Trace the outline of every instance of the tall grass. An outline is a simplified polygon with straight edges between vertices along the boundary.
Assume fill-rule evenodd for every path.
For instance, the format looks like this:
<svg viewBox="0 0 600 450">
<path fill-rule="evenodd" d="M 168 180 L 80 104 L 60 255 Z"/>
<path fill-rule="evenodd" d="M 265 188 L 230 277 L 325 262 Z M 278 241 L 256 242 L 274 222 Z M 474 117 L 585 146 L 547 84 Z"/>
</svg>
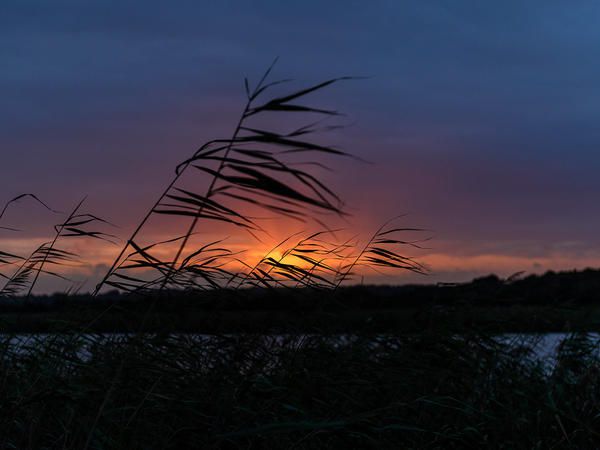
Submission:
<svg viewBox="0 0 600 450">
<path fill-rule="evenodd" d="M 349 157 L 344 151 L 313 139 L 321 132 L 339 128 L 339 125 L 325 125 L 306 116 L 335 117 L 341 115 L 337 111 L 299 103 L 306 97 L 352 77 L 335 78 L 304 88 L 275 95 L 270 93 L 275 89 L 285 87 L 290 80 L 270 80 L 272 65 L 253 87 L 245 79 L 246 101 L 230 137 L 209 141 L 177 166 L 173 178 L 137 226 L 96 288 L 96 295 L 105 286 L 131 292 L 169 289 L 219 289 L 233 285 L 239 287 L 259 285 L 266 287 L 286 285 L 334 288 L 352 277 L 351 269 L 359 266 L 384 267 L 425 273 L 424 267 L 388 247 L 407 244 L 403 239 L 392 239 L 391 234 L 415 229 L 389 229 L 389 239 L 378 239 L 379 247 L 366 249 L 356 261 L 348 251 L 349 242 L 307 242 L 327 234 L 328 228 L 319 217 L 322 212 L 347 217 L 342 199 L 311 169 L 326 167 L 319 157 Z M 258 240 L 265 230 L 260 220 L 248 212 L 248 208 L 261 209 L 281 218 L 290 218 L 302 222 L 313 221 L 326 229 L 322 231 L 309 232 L 301 248 L 286 248 L 284 258 L 277 259 L 267 255 L 253 267 L 249 267 L 238 253 L 230 249 L 225 238 L 191 246 L 191 237 L 211 222 L 221 223 L 249 234 Z M 141 244 L 143 233 L 151 220 L 159 217 L 190 220 L 183 233 L 160 242 Z M 293 115 L 299 123 L 292 131 L 280 131 L 276 126 L 279 116 Z M 164 256 L 167 243 L 170 256 Z M 239 270 L 240 265 L 249 271 Z"/>
<path fill-rule="evenodd" d="M 116 236 L 88 228 L 92 225 L 109 223 L 93 214 L 79 212 L 85 199 L 84 197 L 75 207 L 64 221 L 54 226 L 54 235 L 52 239 L 39 245 L 26 257 L 19 256 L 5 252 L 0 252 L 0 262 L 10 267 L 17 266 L 11 275 L 1 274 L 6 281 L 0 290 L 0 297 L 13 297 L 25 293 L 26 298 L 30 297 L 41 274 L 47 275 L 67 281 L 70 281 L 55 269 L 48 269 L 47 265 L 58 269 L 62 266 L 73 262 L 77 259 L 78 255 L 70 251 L 57 247 L 58 240 L 68 238 L 92 238 L 114 243 L 111 239 Z M 9 201 L 0 214 L 0 219 L 9 205 L 25 197 L 31 197 L 51 211 L 48 206 L 32 194 L 23 194 Z"/>
<path fill-rule="evenodd" d="M 352 281 L 357 268 L 408 270 L 425 274 L 425 267 L 400 252 L 399 247 L 416 244 L 396 235 L 418 229 L 402 228 L 379 229 L 362 251 L 358 252 L 359 239 L 351 238 L 337 242 L 336 235 L 326 223 L 327 214 L 347 219 L 344 203 L 318 172 L 328 168 L 322 158 L 353 157 L 342 150 L 319 140 L 321 133 L 341 128 L 338 124 L 323 122 L 342 115 L 337 111 L 305 104 L 305 98 L 353 77 L 334 78 L 301 89 L 285 90 L 291 80 L 271 80 L 272 64 L 254 86 L 245 79 L 246 100 L 230 136 L 209 141 L 177 166 L 173 178 L 127 239 L 110 267 L 97 285 L 94 296 L 105 287 L 136 293 L 168 289 L 195 290 L 254 287 L 305 287 L 334 290 L 342 283 Z M 79 204 L 65 221 L 55 227 L 54 237 L 40 245 L 27 257 L 0 251 L 0 264 L 17 267 L 12 274 L 2 274 L 6 281 L 0 292 L 0 296 L 14 296 L 24 291 L 29 297 L 41 273 L 60 278 L 60 271 L 50 270 L 72 260 L 77 256 L 56 246 L 58 239 L 75 236 L 108 240 L 111 236 L 84 227 L 106 221 L 89 214 L 78 214 Z M 286 247 L 293 239 L 292 235 L 277 246 L 283 256 L 275 257 L 269 253 L 252 266 L 246 262 L 242 251 L 232 249 L 226 237 L 192 243 L 192 238 L 209 228 L 211 223 L 221 224 L 235 232 L 247 232 L 251 239 L 259 241 L 268 231 L 256 213 L 257 209 L 272 215 L 276 220 L 291 219 L 305 224 L 307 230 L 296 244 Z M 185 220 L 190 221 L 181 232 L 159 242 L 148 242 L 144 235 L 150 221 L 161 217 L 171 220 L 170 230 Z M 50 208 L 33 194 L 23 194 L 9 201 L 0 213 L 0 220 L 9 206 L 26 197 Z"/>
<path fill-rule="evenodd" d="M 413 336 L 325 337 L 321 336 L 277 337 L 244 335 L 213 337 L 185 336 L 129 336 L 95 337 L 60 335 L 0 343 L 0 448 L 124 449 L 237 448 L 295 449 L 388 448 L 505 448 L 509 449 L 598 448 L 600 359 L 585 349 L 598 343 L 588 336 L 574 336 L 559 349 L 554 366 L 531 357 L 530 342 L 503 342 L 476 334 L 460 336 L 422 334 Z M 582 352 L 589 356 L 581 360 L 572 356 Z"/>
<path fill-rule="evenodd" d="M 41 205 L 48 210 L 56 212 L 34 194 L 27 193 L 21 194 L 13 198 L 6 202 L 0 211 L 0 230 L 7 231 L 12 233 L 20 231 L 16 228 L 11 226 L 5 226 L 3 220 L 9 208 L 24 199 L 30 199 Z M 11 275 L 6 273 L 7 268 L 9 271 L 14 268 L 18 264 L 26 260 L 22 255 L 18 255 L 13 252 L 8 252 L 0 250 L 0 278 L 5 280 L 5 283 L 11 280 Z"/>
</svg>

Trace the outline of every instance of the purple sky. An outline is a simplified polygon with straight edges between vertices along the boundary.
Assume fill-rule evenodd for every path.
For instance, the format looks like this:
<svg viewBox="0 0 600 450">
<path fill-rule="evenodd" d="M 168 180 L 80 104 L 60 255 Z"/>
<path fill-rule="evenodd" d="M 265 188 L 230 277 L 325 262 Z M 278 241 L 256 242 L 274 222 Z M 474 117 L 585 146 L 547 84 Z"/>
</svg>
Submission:
<svg viewBox="0 0 600 450">
<path fill-rule="evenodd" d="M 600 265 L 600 152 L 600 60 L 600 3 L 593 1 L 509 1 L 497 2 L 447 1 L 408 2 L 392 1 L 220 1 L 47 1 L 3 0 L 0 6 L 0 162 L 0 191 L 5 200 L 23 192 L 35 192 L 57 208 L 66 210 L 84 194 L 89 194 L 88 208 L 118 224 L 124 237 L 170 179 L 173 166 L 208 139 L 229 135 L 244 101 L 243 76 L 255 80 L 276 55 L 280 57 L 276 76 L 295 78 L 300 86 L 338 75 L 365 75 L 371 78 L 342 84 L 323 94 L 317 101 L 348 113 L 352 126 L 331 138 L 345 149 L 376 163 L 368 166 L 344 162 L 330 179 L 354 209 L 357 229 L 369 230 L 391 216 L 408 212 L 407 222 L 430 229 L 434 238 L 422 258 L 435 271 L 430 281 L 452 281 L 490 272 L 536 271 Z M 53 219 L 28 203 L 10 219 L 27 224 L 22 234 L 1 234 L 0 241 L 12 248 L 45 236 Z"/>
</svg>

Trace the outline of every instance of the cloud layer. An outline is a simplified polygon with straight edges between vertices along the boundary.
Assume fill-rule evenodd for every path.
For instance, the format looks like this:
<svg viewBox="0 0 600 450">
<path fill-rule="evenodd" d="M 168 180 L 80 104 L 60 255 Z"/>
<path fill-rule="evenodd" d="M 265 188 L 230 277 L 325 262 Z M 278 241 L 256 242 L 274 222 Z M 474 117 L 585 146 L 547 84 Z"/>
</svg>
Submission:
<svg viewBox="0 0 600 450">
<path fill-rule="evenodd" d="M 333 137 L 349 151 L 375 162 L 371 165 L 343 164 L 331 178 L 356 211 L 355 224 L 365 232 L 392 215 L 408 212 L 410 222 L 433 230 L 435 257 L 441 273 L 459 273 L 461 259 L 467 273 L 573 267 L 595 263 L 594 249 L 600 249 L 599 176 L 600 63 L 596 57 L 600 48 L 600 4 L 590 0 L 573 4 L 561 1 L 455 2 L 323 2 L 233 1 L 213 2 L 175 1 L 6 1 L 0 6 L 0 53 L 4 65 L 0 75 L 0 188 L 5 199 L 22 192 L 37 192 L 56 207 L 67 209 L 84 194 L 90 195 L 89 207 L 120 225 L 125 235 L 172 175 L 169 169 L 207 139 L 228 134 L 243 102 L 243 75 L 255 79 L 276 55 L 281 57 L 277 73 L 306 83 L 337 75 L 366 75 L 372 78 L 346 84 L 323 96 L 322 103 L 348 112 L 355 125 Z M 27 232 L 18 238 L 42 236 L 46 222 L 24 218 Z"/>
</svg>

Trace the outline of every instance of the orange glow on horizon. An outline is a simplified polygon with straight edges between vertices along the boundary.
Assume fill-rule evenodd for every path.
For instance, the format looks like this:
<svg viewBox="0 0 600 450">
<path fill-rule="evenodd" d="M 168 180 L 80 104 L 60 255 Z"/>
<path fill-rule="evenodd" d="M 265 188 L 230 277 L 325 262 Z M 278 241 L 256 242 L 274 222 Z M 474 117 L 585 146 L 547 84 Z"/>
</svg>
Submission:
<svg viewBox="0 0 600 450">
<path fill-rule="evenodd" d="M 479 252 L 475 249 L 470 250 L 468 254 L 458 255 L 448 243 L 440 243 L 437 250 L 434 240 L 429 246 L 434 250 L 423 250 L 407 249 L 408 253 L 427 266 L 431 271 L 430 276 L 422 276 L 402 271 L 385 271 L 381 274 L 368 270 L 358 270 L 367 284 L 374 283 L 399 284 L 409 283 L 434 283 L 438 281 L 466 281 L 474 277 L 495 273 L 503 278 L 519 271 L 530 273 L 540 273 L 550 270 L 569 270 L 600 266 L 600 252 L 581 255 L 559 251 L 551 251 L 535 256 L 493 252 Z M 233 235 L 217 245 L 228 248 L 234 254 L 227 263 L 227 268 L 233 271 L 246 272 L 264 257 L 269 256 L 276 260 L 281 260 L 285 251 L 310 233 L 298 234 L 279 247 L 273 248 L 284 240 L 276 231 L 282 234 L 288 230 L 293 231 L 292 226 L 278 228 L 261 242 L 244 233 Z M 78 254 L 80 258 L 76 263 L 59 268 L 58 272 L 65 274 L 75 279 L 89 279 L 88 286 L 93 286 L 106 270 L 120 250 L 120 246 L 93 239 L 70 239 L 66 238 L 59 241 L 59 247 Z M 13 237 L 0 239 L 0 246 L 5 251 L 20 254 L 26 254 L 42 242 L 47 241 L 47 237 Z M 187 252 L 209 242 L 218 241 L 219 237 L 215 232 L 198 234 L 189 245 Z M 170 243 L 153 248 L 152 252 L 159 258 L 172 258 L 178 243 Z M 310 267 L 309 263 L 288 255 L 281 261 L 292 263 L 304 268 Z M 340 233 L 333 240 L 341 243 L 347 236 Z M 159 241 L 166 238 L 163 234 L 148 237 Z M 11 267 L 4 266 L 0 268 L 1 273 L 10 273 Z"/>
</svg>

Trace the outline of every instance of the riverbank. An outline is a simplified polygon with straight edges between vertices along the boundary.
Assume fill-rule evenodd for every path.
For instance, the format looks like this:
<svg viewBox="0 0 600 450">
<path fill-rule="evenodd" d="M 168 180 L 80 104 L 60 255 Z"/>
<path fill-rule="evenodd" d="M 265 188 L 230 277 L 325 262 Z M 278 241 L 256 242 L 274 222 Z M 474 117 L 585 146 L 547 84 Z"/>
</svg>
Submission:
<svg viewBox="0 0 600 450">
<path fill-rule="evenodd" d="M 193 309 L 184 309 L 177 311 L 154 311 L 149 306 L 146 311 L 130 310 L 116 306 L 99 311 L 95 309 L 79 308 L 67 311 L 25 312 L 0 313 L 0 330 L 6 333 L 50 333 L 81 330 L 102 333 L 167 332 L 198 333 L 312 333 L 379 333 L 458 332 L 475 329 L 491 333 L 600 332 L 600 307 L 563 305 L 543 306 L 522 305 L 506 306 L 475 306 L 463 305 L 455 307 L 400 307 L 393 309 L 351 309 L 328 311 L 311 310 L 307 311 L 247 310 L 230 311 Z"/>
</svg>

